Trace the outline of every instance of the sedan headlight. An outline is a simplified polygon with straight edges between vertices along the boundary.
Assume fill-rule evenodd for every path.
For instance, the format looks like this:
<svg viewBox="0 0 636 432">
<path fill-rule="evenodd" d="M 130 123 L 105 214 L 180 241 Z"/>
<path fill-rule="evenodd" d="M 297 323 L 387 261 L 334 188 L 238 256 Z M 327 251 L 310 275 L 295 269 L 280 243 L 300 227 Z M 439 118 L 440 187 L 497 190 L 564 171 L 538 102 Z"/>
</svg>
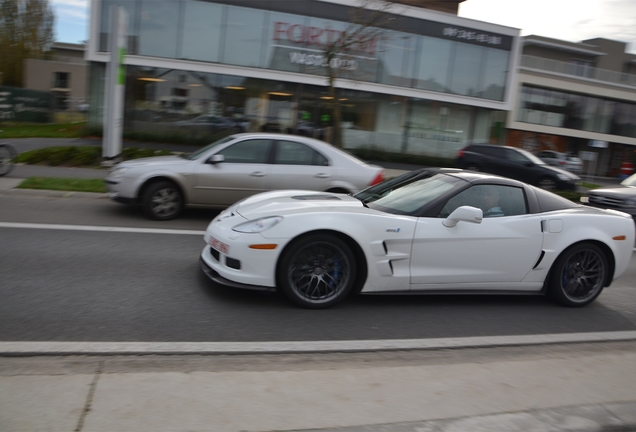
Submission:
<svg viewBox="0 0 636 432">
<path fill-rule="evenodd" d="M 557 173 L 557 176 L 560 180 L 565 181 L 572 181 L 573 179 L 566 175 L 565 174 Z"/>
<path fill-rule="evenodd" d="M 123 167 L 113 167 L 109 172 L 108 176 L 112 178 L 119 178 L 123 176 L 124 174 L 128 169 L 129 168 Z"/>
<path fill-rule="evenodd" d="M 267 230 L 273 227 L 283 220 L 283 217 L 279 216 L 275 216 L 273 217 L 268 217 L 246 222 L 238 225 L 231 229 L 234 231 L 244 233 L 259 233 Z"/>
</svg>

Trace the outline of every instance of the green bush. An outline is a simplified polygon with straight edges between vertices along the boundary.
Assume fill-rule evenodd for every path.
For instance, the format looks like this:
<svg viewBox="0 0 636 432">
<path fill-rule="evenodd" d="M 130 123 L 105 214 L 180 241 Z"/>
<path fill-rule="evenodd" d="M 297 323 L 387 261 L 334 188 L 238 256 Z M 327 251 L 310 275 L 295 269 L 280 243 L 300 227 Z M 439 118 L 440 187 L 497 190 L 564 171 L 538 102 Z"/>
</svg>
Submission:
<svg viewBox="0 0 636 432">
<path fill-rule="evenodd" d="M 63 147 L 52 147 L 29 151 L 19 154 L 16 162 L 37 165 L 61 166 L 72 167 L 97 167 L 101 166 L 102 158 L 102 148 L 98 146 L 67 146 Z M 154 156 L 160 156 L 171 155 L 172 152 L 165 150 L 141 149 L 133 147 L 125 147 L 122 152 L 122 158 L 125 160 Z"/>
</svg>

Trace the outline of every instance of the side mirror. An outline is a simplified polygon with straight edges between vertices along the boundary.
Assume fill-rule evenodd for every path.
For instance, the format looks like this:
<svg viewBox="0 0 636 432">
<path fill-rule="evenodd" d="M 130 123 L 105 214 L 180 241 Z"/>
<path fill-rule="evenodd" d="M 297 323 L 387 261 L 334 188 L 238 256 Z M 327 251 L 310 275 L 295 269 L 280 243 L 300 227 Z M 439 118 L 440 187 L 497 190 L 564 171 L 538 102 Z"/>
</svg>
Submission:
<svg viewBox="0 0 636 432">
<path fill-rule="evenodd" d="M 443 225 L 447 227 L 455 227 L 459 221 L 463 221 L 464 222 L 480 224 L 483 218 L 483 211 L 478 208 L 470 206 L 461 206 L 456 209 L 443 221 Z"/>
<path fill-rule="evenodd" d="M 224 159 L 224 155 L 218 154 L 214 154 L 216 155 L 212 155 L 206 162 L 208 164 L 216 165 L 216 164 L 224 162 L 225 158 Z"/>
</svg>

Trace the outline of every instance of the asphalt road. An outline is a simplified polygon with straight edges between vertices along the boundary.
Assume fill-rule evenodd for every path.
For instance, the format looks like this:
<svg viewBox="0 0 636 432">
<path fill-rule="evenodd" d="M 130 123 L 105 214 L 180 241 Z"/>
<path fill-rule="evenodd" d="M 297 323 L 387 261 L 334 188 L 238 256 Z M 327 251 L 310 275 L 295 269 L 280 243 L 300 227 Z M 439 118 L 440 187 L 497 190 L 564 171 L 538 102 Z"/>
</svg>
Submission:
<svg viewBox="0 0 636 432">
<path fill-rule="evenodd" d="M 280 295 L 230 289 L 212 284 L 198 268 L 198 255 L 204 245 L 201 234 L 215 211 L 189 210 L 183 218 L 167 222 L 147 221 L 136 209 L 95 197 L 2 192 L 0 198 L 0 341 L 103 341 L 190 342 L 346 340 L 434 338 L 617 331 L 636 330 L 636 257 L 627 273 L 620 278 L 591 305 L 581 309 L 563 308 L 540 296 L 352 296 L 336 308 L 314 311 L 297 308 Z M 136 232 L 139 228 L 157 230 L 153 232 Z M 63 230 L 47 224 L 66 225 Z M 115 227 L 128 228 L 127 232 L 118 231 Z"/>
</svg>

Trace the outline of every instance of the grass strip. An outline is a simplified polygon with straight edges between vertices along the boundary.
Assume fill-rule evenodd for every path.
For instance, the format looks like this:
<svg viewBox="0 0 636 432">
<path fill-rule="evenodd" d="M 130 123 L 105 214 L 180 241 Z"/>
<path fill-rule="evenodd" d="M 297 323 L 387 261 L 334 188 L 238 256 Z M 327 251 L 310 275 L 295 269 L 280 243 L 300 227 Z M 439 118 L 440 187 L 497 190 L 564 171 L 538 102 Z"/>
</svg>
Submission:
<svg viewBox="0 0 636 432">
<path fill-rule="evenodd" d="M 64 178 L 30 177 L 23 181 L 17 188 L 26 189 L 54 190 L 59 191 L 89 192 L 100 193 L 105 193 L 106 191 L 103 179 L 86 179 Z"/>
</svg>

